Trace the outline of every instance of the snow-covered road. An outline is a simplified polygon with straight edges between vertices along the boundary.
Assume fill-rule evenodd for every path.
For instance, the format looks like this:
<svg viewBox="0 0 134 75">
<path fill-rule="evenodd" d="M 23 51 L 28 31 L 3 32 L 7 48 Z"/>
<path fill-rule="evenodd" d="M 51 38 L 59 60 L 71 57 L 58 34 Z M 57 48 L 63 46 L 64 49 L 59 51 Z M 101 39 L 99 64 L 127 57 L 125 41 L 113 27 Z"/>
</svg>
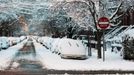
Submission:
<svg viewBox="0 0 134 75">
<path fill-rule="evenodd" d="M 102 59 L 97 59 L 97 52 L 96 50 L 92 50 L 93 55 L 87 59 L 86 60 L 68 59 L 64 59 L 60 57 L 60 55 L 52 53 L 51 51 L 44 46 L 43 46 L 39 43 L 38 43 L 34 40 L 30 42 L 31 41 L 26 40 L 22 42 L 21 43 L 9 48 L 6 50 L 4 50 L 0 51 L 0 69 L 3 70 L 7 69 L 8 68 L 12 69 L 14 67 L 18 67 L 15 69 L 28 70 L 32 70 L 37 69 L 45 71 L 48 70 L 53 70 L 58 71 L 56 70 L 65 71 L 99 71 L 103 70 L 108 71 L 112 70 L 121 71 L 134 71 L 134 62 L 132 61 L 123 60 L 119 53 L 112 53 L 108 51 L 106 51 L 106 60 L 104 63 Z M 29 65 L 33 65 L 34 66 L 29 66 Z M 12 65 L 11 63 L 12 61 Z M 20 60 L 22 61 L 19 61 Z"/>
<path fill-rule="evenodd" d="M 23 46 L 27 41 L 27 39 L 22 42 L 14 46 L 10 47 L 9 48 L 5 50 L 1 50 L 0 53 L 0 70 L 2 70 L 7 69 L 7 68 L 10 64 L 10 63 L 14 57 L 16 53 L 17 53 L 19 49 L 23 48 Z"/>
<path fill-rule="evenodd" d="M 24 44 L 23 48 L 19 49 L 19 50 L 15 55 L 11 62 L 10 63 L 9 68 L 8 66 L 8 70 L 10 70 L 15 71 L 13 70 L 18 71 L 26 71 L 33 72 L 38 71 L 36 72 L 42 71 L 42 66 L 38 60 L 37 58 L 36 60 L 36 54 L 35 49 L 33 44 L 32 39 L 28 39 L 28 41 Z"/>
</svg>

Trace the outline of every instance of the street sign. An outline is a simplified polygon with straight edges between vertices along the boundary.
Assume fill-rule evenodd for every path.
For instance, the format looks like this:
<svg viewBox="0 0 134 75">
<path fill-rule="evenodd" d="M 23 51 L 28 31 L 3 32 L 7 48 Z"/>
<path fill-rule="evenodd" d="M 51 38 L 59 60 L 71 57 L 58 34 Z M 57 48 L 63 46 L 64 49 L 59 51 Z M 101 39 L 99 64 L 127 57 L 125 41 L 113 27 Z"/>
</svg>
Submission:
<svg viewBox="0 0 134 75">
<path fill-rule="evenodd" d="M 109 19 L 106 17 L 103 17 L 99 18 L 97 27 L 100 29 L 104 30 L 109 28 L 110 27 L 109 23 Z"/>
<path fill-rule="evenodd" d="M 107 17 L 101 17 L 100 19 L 99 17 L 97 28 L 103 30 L 103 61 L 105 61 L 105 53 L 106 49 L 105 36 L 105 30 L 109 28 L 110 27 L 109 20 Z"/>
</svg>

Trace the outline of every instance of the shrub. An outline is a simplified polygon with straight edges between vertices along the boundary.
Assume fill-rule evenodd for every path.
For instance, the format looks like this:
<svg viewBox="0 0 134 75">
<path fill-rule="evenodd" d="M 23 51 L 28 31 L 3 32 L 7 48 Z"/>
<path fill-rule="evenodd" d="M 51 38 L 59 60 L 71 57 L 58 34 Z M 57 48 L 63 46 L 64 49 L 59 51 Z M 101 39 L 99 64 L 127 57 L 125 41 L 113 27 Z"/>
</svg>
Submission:
<svg viewBox="0 0 134 75">
<path fill-rule="evenodd" d="M 123 58 L 125 59 L 129 59 L 130 60 L 134 59 L 134 38 L 129 36 L 130 35 L 125 35 L 127 36 L 123 37 Z"/>
</svg>

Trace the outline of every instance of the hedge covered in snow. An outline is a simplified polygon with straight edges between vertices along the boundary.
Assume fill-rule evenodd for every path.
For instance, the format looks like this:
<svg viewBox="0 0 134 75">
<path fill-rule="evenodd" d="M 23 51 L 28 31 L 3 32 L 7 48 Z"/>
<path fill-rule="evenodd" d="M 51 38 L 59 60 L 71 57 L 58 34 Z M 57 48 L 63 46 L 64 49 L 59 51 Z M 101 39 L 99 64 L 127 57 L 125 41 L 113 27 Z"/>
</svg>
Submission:
<svg viewBox="0 0 134 75">
<path fill-rule="evenodd" d="M 125 35 L 127 36 L 123 37 L 123 48 L 124 46 L 123 51 L 123 58 L 126 59 L 133 59 L 134 61 L 134 37 L 131 36 L 131 38 L 129 35 Z"/>
</svg>

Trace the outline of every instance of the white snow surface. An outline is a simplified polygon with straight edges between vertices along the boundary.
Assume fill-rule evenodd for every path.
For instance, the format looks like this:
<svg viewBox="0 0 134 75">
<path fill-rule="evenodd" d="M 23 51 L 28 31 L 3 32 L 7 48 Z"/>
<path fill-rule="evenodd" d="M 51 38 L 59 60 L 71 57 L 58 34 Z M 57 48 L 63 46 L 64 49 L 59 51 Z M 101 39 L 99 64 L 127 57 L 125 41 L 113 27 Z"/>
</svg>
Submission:
<svg viewBox="0 0 134 75">
<path fill-rule="evenodd" d="M 124 35 L 129 35 L 130 37 L 134 37 L 134 29 L 131 29 L 127 30 L 125 33 L 124 31 Z"/>
<path fill-rule="evenodd" d="M 5 50 L 1 50 L 0 53 L 0 70 L 3 70 L 7 68 L 15 55 L 18 51 L 18 50 L 22 48 L 24 44 L 27 40 L 24 40 L 24 41 L 14 46 L 10 47 L 9 48 Z"/>
<path fill-rule="evenodd" d="M 87 52 L 86 49 L 80 40 L 69 39 L 63 38 L 65 39 L 61 39 L 59 42 L 61 43 L 57 43 L 59 47 L 60 48 L 57 47 L 59 51 L 62 55 L 75 55 L 73 56 L 77 55 L 80 56 L 81 55 L 85 55 L 85 57 Z M 56 47 L 55 46 L 55 48 L 56 48 Z"/>
<path fill-rule="evenodd" d="M 85 60 L 81 60 L 67 59 L 61 59 L 61 57 L 59 55 L 55 54 L 54 54 L 49 50 L 47 49 L 43 46 L 35 41 L 34 42 L 35 48 L 37 53 L 37 57 L 39 60 L 40 61 L 41 61 L 44 67 L 45 68 L 59 70 L 79 70 L 83 71 L 96 70 L 125 70 L 134 71 L 134 61 L 131 61 L 123 60 L 119 53 L 115 54 L 117 53 L 111 53 L 110 50 L 107 50 L 105 54 L 106 54 L 105 57 L 106 55 L 106 60 L 104 61 L 101 59 L 97 59 L 97 51 L 93 49 L 92 50 L 92 56 Z"/>
</svg>

